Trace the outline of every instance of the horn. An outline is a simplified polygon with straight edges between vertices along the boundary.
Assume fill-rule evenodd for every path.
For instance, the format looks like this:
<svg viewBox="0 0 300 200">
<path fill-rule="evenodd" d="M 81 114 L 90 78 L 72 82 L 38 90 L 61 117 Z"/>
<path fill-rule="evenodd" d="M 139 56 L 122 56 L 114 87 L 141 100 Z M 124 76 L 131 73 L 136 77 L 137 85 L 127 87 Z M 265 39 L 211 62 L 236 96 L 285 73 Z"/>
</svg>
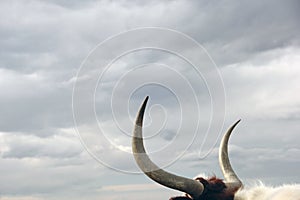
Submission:
<svg viewBox="0 0 300 200">
<path fill-rule="evenodd" d="M 233 130 L 240 121 L 239 119 L 237 122 L 230 127 L 223 137 L 219 148 L 219 162 L 223 175 L 225 179 L 225 183 L 227 187 L 228 190 L 232 191 L 236 191 L 243 186 L 242 182 L 241 181 L 236 174 L 232 168 L 228 155 L 228 142 L 231 134 Z"/>
<path fill-rule="evenodd" d="M 151 179 L 156 182 L 164 186 L 187 193 L 196 199 L 201 195 L 205 187 L 198 181 L 191 179 L 175 175 L 164 170 L 160 168 L 154 163 L 150 159 L 147 154 L 144 147 L 143 140 L 142 132 L 143 118 L 147 102 L 149 97 L 147 96 L 144 101 L 137 115 L 133 134 L 132 145 L 132 149 L 136 162 L 141 170 Z"/>
</svg>

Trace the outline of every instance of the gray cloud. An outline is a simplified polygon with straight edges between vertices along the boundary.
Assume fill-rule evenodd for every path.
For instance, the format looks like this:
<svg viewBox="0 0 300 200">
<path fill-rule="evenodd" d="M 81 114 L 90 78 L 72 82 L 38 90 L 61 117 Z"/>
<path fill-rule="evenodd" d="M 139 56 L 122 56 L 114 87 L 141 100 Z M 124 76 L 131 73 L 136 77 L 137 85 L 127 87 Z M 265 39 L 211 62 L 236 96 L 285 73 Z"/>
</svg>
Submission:
<svg viewBox="0 0 300 200">
<path fill-rule="evenodd" d="M 37 73 L 31 74 L 22 74 L 10 70 L 2 69 L 1 72 L 1 83 L 0 87 L 1 89 L 0 98 L 2 114 L 0 118 L 1 131 L 12 131 L 16 132 L 25 131 L 30 131 L 39 135 L 55 134 L 55 128 L 70 126 L 72 123 L 70 108 L 71 98 L 70 87 L 65 87 L 62 83 L 51 80 Z M 45 130 L 46 126 L 48 130 Z"/>
<path fill-rule="evenodd" d="M 69 137 L 63 134 L 57 134 L 52 137 L 48 138 L 42 138 L 32 135 L 33 136 L 22 134 L 14 134 L 10 133 L 2 136 L 2 138 L 6 141 L 3 148 L 7 149 L 7 151 L 2 152 L 2 158 L 15 158 L 19 159 L 23 158 L 45 157 L 63 158 L 74 157 L 79 156 L 83 149 L 78 141 L 74 140 L 74 137 Z"/>
<path fill-rule="evenodd" d="M 113 194 L 100 189 L 106 186 L 152 183 L 145 177 L 122 173 L 108 169 L 93 160 L 82 148 L 75 134 L 72 116 L 72 91 L 76 73 L 83 60 L 95 46 L 108 37 L 122 31 L 145 26 L 157 26 L 174 29 L 187 34 L 195 39 L 205 47 L 219 67 L 226 88 L 226 117 L 224 130 L 238 118 L 243 119 L 231 141 L 232 147 L 231 155 L 235 168 L 243 179 L 260 178 L 268 183 L 279 184 L 285 182 L 297 182 L 299 150 L 298 146 L 299 136 L 299 73 L 299 2 L 290 0 L 286 1 L 243 2 L 237 1 L 226 2 L 212 1 L 151 1 L 147 2 L 133 1 L 60 1 L 54 0 L 44 1 L 32 0 L 24 2 L 12 0 L 0 2 L 0 139 L 0 177 L 0 193 L 8 199 L 34 197 L 38 199 L 112 199 L 127 195 L 134 199 L 146 199 L 163 193 L 167 198 L 172 192 L 159 190 L 150 191 L 151 195 L 118 191 Z M 89 147 L 104 155 L 107 162 L 130 171 L 138 170 L 130 153 L 130 137 L 113 126 L 116 121 L 129 133 L 131 133 L 133 119 L 140 103 L 146 94 L 151 95 L 150 105 L 161 104 L 170 113 L 166 117 L 160 107 L 153 107 L 144 121 L 148 125 L 145 131 L 146 136 L 151 136 L 161 124 L 165 117 L 169 120 L 161 132 L 146 141 L 146 146 L 155 162 L 163 166 L 186 150 L 186 156 L 167 168 L 180 174 L 192 177 L 201 172 L 220 174 L 217 162 L 217 150 L 211 146 L 216 142 L 217 134 L 216 127 L 212 127 L 202 147 L 211 114 L 210 97 L 203 80 L 197 78 L 187 64 L 173 55 L 152 51 L 145 51 L 123 57 L 108 72 L 105 81 L 105 86 L 97 95 L 97 113 L 100 118 L 106 134 L 114 143 L 107 142 L 100 134 L 91 115 L 81 116 L 84 123 L 77 124 L 81 134 L 94 144 Z M 200 103 L 200 120 L 199 131 L 192 145 L 186 149 L 195 131 L 187 128 L 182 132 L 176 132 L 180 120 L 179 105 L 169 91 L 157 86 L 145 87 L 133 94 L 128 104 L 128 91 L 137 84 L 130 76 L 118 85 L 118 94 L 113 108 L 118 108 L 118 117 L 113 120 L 110 105 L 110 96 L 117 81 L 130 67 L 148 62 L 157 62 L 166 64 L 186 76 L 195 89 Z M 154 73 L 156 80 L 165 80 L 184 95 L 187 88 L 171 74 L 162 71 Z M 177 40 L 171 41 L 158 36 L 156 40 L 173 48 L 180 47 L 187 56 L 198 56 L 194 48 Z M 188 110 L 186 114 L 192 118 L 197 114 L 194 103 L 189 95 L 185 95 L 184 101 L 179 103 Z M 199 150 L 212 150 L 211 156 L 199 161 Z M 115 44 L 120 49 L 129 45 L 127 40 Z M 98 59 L 88 61 L 108 61 L 102 53 Z M 136 36 L 137 45 L 145 40 Z M 220 110 L 214 110 L 214 115 L 221 116 Z M 151 77 L 145 74 L 143 80 Z"/>
</svg>

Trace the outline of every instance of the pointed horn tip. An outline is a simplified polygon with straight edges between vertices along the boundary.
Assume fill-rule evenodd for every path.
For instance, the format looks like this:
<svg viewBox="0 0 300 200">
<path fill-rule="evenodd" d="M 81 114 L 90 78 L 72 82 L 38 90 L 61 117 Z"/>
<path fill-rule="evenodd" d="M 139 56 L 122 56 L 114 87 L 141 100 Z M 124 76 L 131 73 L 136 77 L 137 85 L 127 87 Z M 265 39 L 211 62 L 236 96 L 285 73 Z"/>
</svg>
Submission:
<svg viewBox="0 0 300 200">
<path fill-rule="evenodd" d="M 240 118 L 239 120 L 238 120 L 231 126 L 226 134 L 232 135 L 231 134 L 232 132 L 239 123 L 241 120 Z"/>
<path fill-rule="evenodd" d="M 143 102 L 141 107 L 141 111 L 144 112 L 146 106 L 149 99 L 149 95 L 148 97 L 147 95 Z"/>
<path fill-rule="evenodd" d="M 242 120 L 240 119 L 236 121 L 233 126 L 234 127 L 238 124 L 240 124 L 238 123 Z"/>
<path fill-rule="evenodd" d="M 141 107 L 140 108 L 139 113 L 138 111 L 138 115 L 136 119 L 136 125 L 142 126 L 143 118 L 145 110 L 149 97 L 150 96 L 146 96 L 146 97 L 143 102 Z"/>
<path fill-rule="evenodd" d="M 144 100 L 144 102 L 147 102 L 149 98 L 149 96 L 147 95 Z"/>
</svg>

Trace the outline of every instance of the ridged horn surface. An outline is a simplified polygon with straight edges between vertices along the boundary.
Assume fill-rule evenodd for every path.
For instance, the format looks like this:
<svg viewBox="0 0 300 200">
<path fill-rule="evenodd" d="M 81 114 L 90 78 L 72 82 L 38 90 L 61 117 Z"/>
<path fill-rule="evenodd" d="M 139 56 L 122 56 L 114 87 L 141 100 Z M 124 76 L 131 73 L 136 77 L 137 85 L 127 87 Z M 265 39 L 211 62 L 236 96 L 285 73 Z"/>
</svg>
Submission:
<svg viewBox="0 0 300 200">
<path fill-rule="evenodd" d="M 202 194 L 204 187 L 200 182 L 195 180 L 183 177 L 170 173 L 160 168 L 154 163 L 151 160 L 147 154 L 144 147 L 143 140 L 142 130 L 143 122 L 143 118 L 146 106 L 148 99 L 148 95 L 142 105 L 138 113 L 135 124 L 132 141 L 132 149 L 136 162 L 141 170 L 151 179 L 156 182 L 167 187 L 184 192 L 190 195 L 194 198 L 198 198 Z"/>
<path fill-rule="evenodd" d="M 225 183 L 227 187 L 228 190 L 232 190 L 235 191 L 242 187 L 242 183 L 234 171 L 230 163 L 229 157 L 228 154 L 228 142 L 231 134 L 233 130 L 240 121 L 239 119 L 237 122 L 230 127 L 223 137 L 219 148 L 219 162 L 223 175 L 225 179 Z"/>
</svg>

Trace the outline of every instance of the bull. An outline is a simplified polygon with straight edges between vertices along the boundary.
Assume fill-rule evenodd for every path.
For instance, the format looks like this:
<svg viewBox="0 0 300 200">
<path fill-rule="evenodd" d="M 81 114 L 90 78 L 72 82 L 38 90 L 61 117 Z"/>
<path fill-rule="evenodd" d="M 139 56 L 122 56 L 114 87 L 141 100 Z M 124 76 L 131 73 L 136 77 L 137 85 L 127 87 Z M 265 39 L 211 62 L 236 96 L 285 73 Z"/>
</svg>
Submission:
<svg viewBox="0 0 300 200">
<path fill-rule="evenodd" d="M 222 179 L 215 177 L 206 178 L 202 177 L 197 177 L 196 179 L 192 179 L 176 175 L 168 172 L 162 169 L 152 162 L 145 150 L 143 142 L 142 128 L 143 124 L 143 118 L 148 98 L 147 96 L 138 112 L 133 133 L 132 144 L 132 149 L 135 160 L 141 170 L 152 180 L 162 185 L 185 193 L 185 195 L 170 198 L 170 200 L 300 200 L 300 184 L 289 185 L 285 185 L 278 187 L 269 187 L 262 185 L 260 185 L 248 188 L 243 186 L 243 184 L 234 171 L 231 165 L 228 155 L 228 141 L 233 130 L 240 121 L 240 120 L 233 124 L 224 135 L 221 141 L 219 149 L 219 162 L 224 179 Z"/>
</svg>

